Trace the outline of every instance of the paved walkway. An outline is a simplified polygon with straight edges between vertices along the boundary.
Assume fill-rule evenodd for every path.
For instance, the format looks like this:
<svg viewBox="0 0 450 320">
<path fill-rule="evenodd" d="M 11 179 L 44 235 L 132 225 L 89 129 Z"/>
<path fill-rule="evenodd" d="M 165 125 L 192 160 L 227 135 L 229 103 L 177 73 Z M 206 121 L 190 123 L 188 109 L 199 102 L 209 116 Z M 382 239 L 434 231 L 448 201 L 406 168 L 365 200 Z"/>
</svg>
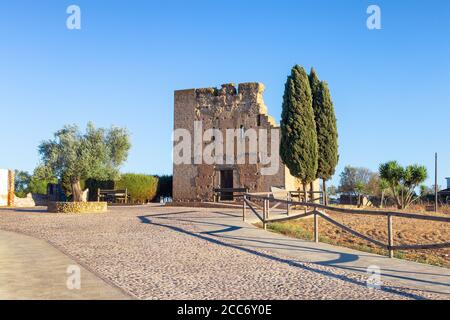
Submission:
<svg viewBox="0 0 450 320">
<path fill-rule="evenodd" d="M 299 240 L 262 230 L 242 221 L 240 210 L 189 208 L 154 206 L 112 207 L 107 214 L 77 215 L 63 215 L 51 214 L 39 209 L 0 210 L 0 229 L 26 234 L 49 241 L 81 262 L 103 278 L 123 289 L 131 296 L 143 299 L 384 299 L 435 299 L 450 298 L 450 270 L 442 268 L 379 256 L 340 247 Z M 88 298 L 96 299 L 109 298 L 127 298 L 121 292 L 105 283 L 91 273 L 82 268 L 82 293 L 66 289 L 66 267 L 74 262 L 44 241 L 0 231 L 0 297 L 53 299 Z M 366 270 L 371 264 L 381 268 L 383 285 L 382 290 L 372 290 L 366 287 L 367 274 Z"/>
<path fill-rule="evenodd" d="M 199 219 L 191 221 L 207 233 L 231 242 L 241 247 L 249 249 L 263 249 L 294 258 L 298 262 L 311 262 L 321 265 L 330 266 L 349 271 L 368 275 L 367 270 L 368 266 L 376 266 L 380 268 L 382 280 L 390 281 L 404 287 L 434 293 L 448 295 L 450 300 L 450 269 L 393 258 L 359 251 L 343 247 L 335 246 L 323 243 L 317 243 L 296 239 L 258 228 L 252 225 L 258 219 L 252 219 L 251 213 L 247 213 L 248 216 L 246 222 L 242 222 L 242 216 L 238 214 L 222 214 L 216 209 L 216 217 L 205 222 Z"/>
<path fill-rule="evenodd" d="M 43 240 L 39 240 L 31 237 L 11 232 L 0 231 L 0 299 L 96 299 L 130 299 L 121 290 L 108 284 L 87 270 Z M 81 288 L 69 290 L 66 283 L 70 274 L 67 274 L 67 268 L 71 265 L 78 265 L 80 269 Z"/>
</svg>

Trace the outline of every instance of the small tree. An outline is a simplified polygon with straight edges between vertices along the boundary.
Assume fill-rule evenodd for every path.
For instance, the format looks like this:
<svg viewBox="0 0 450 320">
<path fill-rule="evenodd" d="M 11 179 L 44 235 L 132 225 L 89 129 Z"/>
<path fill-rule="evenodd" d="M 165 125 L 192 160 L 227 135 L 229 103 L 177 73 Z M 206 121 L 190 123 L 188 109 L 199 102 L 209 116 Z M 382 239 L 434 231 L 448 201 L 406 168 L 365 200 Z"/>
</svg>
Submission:
<svg viewBox="0 0 450 320">
<path fill-rule="evenodd" d="M 32 175 L 25 171 L 15 170 L 15 195 L 21 198 L 26 197 L 27 193 L 38 194 L 47 194 L 47 187 L 48 183 L 56 183 L 58 180 L 50 175 L 46 175 L 41 172 L 43 168 L 37 167 L 34 171 Z"/>
<path fill-rule="evenodd" d="M 328 186 L 326 191 L 329 195 L 336 196 L 338 192 L 338 191 L 337 187 L 333 185 L 329 186 Z"/>
<path fill-rule="evenodd" d="M 393 196 L 399 209 L 407 208 L 411 203 L 418 199 L 415 192 L 415 188 L 425 181 L 427 177 L 427 172 L 426 167 L 417 165 L 410 165 L 404 168 L 395 161 L 390 161 L 380 165 L 379 172 L 382 179 L 386 180 L 389 185 Z"/>
<path fill-rule="evenodd" d="M 327 205 L 326 185 L 326 181 L 330 179 L 334 174 L 338 161 L 338 137 L 335 113 L 329 90 L 327 85 L 323 80 L 321 83 L 314 69 L 312 67 L 309 77 L 309 79 L 313 100 L 312 104 L 314 112 L 318 145 L 318 163 L 317 178 L 322 179 L 323 184 L 322 189 L 324 192 L 324 204 Z"/>
<path fill-rule="evenodd" d="M 379 174 L 377 173 L 372 173 L 372 174 L 366 186 L 366 194 L 369 196 L 375 197 L 380 199 L 379 203 L 379 207 L 382 208 L 384 204 L 385 200 L 386 192 L 388 191 L 389 187 L 389 186 L 385 180 L 380 178 Z"/>
<path fill-rule="evenodd" d="M 49 183 L 56 183 L 59 181 L 54 174 L 46 167 L 42 166 L 38 166 L 34 170 L 29 182 L 28 188 L 28 192 L 38 194 L 45 195 L 47 192 L 47 187 Z"/>
<path fill-rule="evenodd" d="M 282 113 L 280 126 L 281 132 L 280 157 L 289 169 L 291 174 L 295 177 L 299 178 L 302 183 L 305 200 L 307 199 L 306 189 L 306 185 L 314 181 L 316 178 L 318 162 L 318 155 L 317 136 L 313 110 L 312 105 L 312 96 L 308 76 L 304 69 L 297 65 L 291 69 L 291 74 L 286 81 L 282 107 Z"/>
<path fill-rule="evenodd" d="M 381 177 L 379 183 L 379 188 L 381 193 L 380 208 L 384 208 L 383 207 L 385 204 L 385 200 L 386 192 L 387 192 L 389 188 L 389 184 L 385 179 L 381 179 Z"/>
<path fill-rule="evenodd" d="M 364 197 L 367 193 L 367 183 L 364 181 L 357 181 L 355 185 L 355 190 L 357 197 L 357 207 L 361 207 L 363 204 L 363 199 Z"/>
<path fill-rule="evenodd" d="M 39 147 L 39 151 L 42 161 L 42 174 L 47 176 L 52 175 L 56 177 L 61 181 L 65 178 L 69 179 L 72 189 L 73 202 L 77 202 L 82 201 L 81 180 L 91 178 L 102 180 L 114 179 L 118 177 L 119 173 L 118 168 L 127 158 L 130 147 L 129 134 L 125 129 L 113 127 L 107 130 L 102 128 L 96 129 L 92 123 L 88 123 L 85 135 L 81 133 L 76 125 L 66 126 L 54 134 L 54 139 L 43 142 Z"/>
<path fill-rule="evenodd" d="M 339 192 L 348 194 L 350 197 L 350 203 L 351 201 L 351 197 L 354 196 L 357 198 L 357 205 L 360 206 L 361 200 L 362 195 L 366 194 L 367 187 L 370 180 L 373 174 L 369 169 L 361 167 L 346 166 L 343 171 L 340 175 L 340 179 Z"/>
<path fill-rule="evenodd" d="M 380 190 L 379 186 L 380 182 L 380 178 L 378 174 L 379 173 L 376 173 L 372 172 L 367 182 L 365 189 L 366 194 L 369 196 L 373 196 L 375 197 L 380 195 Z"/>
<path fill-rule="evenodd" d="M 15 170 L 14 176 L 15 182 L 14 180 L 14 185 L 15 195 L 19 197 L 25 197 L 28 192 L 29 183 L 30 183 L 31 176 L 28 172 L 19 170 Z"/>
<path fill-rule="evenodd" d="M 427 186 L 422 184 L 421 186 L 420 184 L 420 197 L 425 198 L 429 196 L 430 196 L 434 195 L 434 191 L 433 188 Z"/>
</svg>

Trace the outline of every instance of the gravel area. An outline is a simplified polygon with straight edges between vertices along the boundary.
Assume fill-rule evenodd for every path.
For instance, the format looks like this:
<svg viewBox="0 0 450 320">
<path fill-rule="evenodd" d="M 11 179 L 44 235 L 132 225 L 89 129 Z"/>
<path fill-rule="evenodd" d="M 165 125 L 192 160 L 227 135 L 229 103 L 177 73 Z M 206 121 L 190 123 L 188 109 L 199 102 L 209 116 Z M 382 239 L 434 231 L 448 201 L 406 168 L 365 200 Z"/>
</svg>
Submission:
<svg viewBox="0 0 450 320">
<path fill-rule="evenodd" d="M 346 299 L 384 299 L 441 298 L 445 297 L 386 286 L 383 290 L 370 289 L 365 286 L 366 277 L 334 268 L 307 263 L 299 263 L 260 249 L 242 250 L 200 230 L 190 219 L 208 219 L 217 214 L 217 209 L 186 208 L 146 206 L 142 207 L 112 207 L 107 214 L 51 214 L 33 209 L 27 210 L 0 210 L 0 229 L 22 233 L 46 240 L 105 279 L 121 288 L 132 296 L 142 299 Z"/>
</svg>

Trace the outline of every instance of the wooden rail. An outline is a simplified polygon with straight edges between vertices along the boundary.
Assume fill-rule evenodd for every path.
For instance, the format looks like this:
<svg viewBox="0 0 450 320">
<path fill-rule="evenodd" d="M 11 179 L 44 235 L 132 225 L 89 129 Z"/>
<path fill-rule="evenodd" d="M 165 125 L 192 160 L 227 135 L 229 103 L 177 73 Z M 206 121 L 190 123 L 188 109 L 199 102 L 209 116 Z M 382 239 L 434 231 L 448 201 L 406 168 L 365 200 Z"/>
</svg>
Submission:
<svg viewBox="0 0 450 320">
<path fill-rule="evenodd" d="M 242 196 L 248 192 L 248 188 L 215 188 L 213 189 L 214 197 L 214 202 L 220 202 L 222 196 L 229 196 L 233 201 L 235 198 L 244 197 Z"/>
<path fill-rule="evenodd" d="M 274 198 L 272 193 L 269 192 L 265 193 L 245 193 L 243 196 L 243 220 L 246 221 L 246 213 L 247 207 L 256 215 L 263 224 L 263 228 L 266 229 L 268 223 L 285 221 L 314 215 L 314 241 L 319 243 L 319 217 L 329 222 L 343 230 L 355 236 L 365 240 L 389 251 L 389 257 L 393 258 L 395 250 L 435 249 L 447 248 L 450 247 L 450 242 L 434 244 L 412 245 L 394 245 L 393 217 L 441 222 L 450 222 L 450 217 L 430 216 L 392 211 L 381 211 L 361 210 L 332 207 L 312 202 L 304 202 L 281 199 Z M 383 216 L 387 218 L 387 224 L 388 242 L 387 244 L 362 234 L 338 222 L 319 210 L 325 210 L 342 213 L 361 215 Z M 270 218 L 270 201 L 278 203 L 272 209 L 281 203 L 286 204 L 286 217 L 276 217 Z M 305 212 L 300 214 L 290 215 L 290 206 L 300 206 L 305 208 Z M 263 201 L 261 206 L 256 203 L 258 201 Z M 262 211 L 262 215 L 258 212 L 258 208 Z"/>
</svg>

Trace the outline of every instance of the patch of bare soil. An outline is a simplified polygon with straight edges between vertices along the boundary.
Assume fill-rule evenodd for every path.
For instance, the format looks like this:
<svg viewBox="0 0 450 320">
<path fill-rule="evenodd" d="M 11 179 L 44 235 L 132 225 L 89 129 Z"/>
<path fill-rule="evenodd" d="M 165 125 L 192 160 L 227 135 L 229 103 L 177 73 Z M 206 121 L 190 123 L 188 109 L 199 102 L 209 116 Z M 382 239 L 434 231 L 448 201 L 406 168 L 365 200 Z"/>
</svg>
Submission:
<svg viewBox="0 0 450 320">
<path fill-rule="evenodd" d="M 450 223 L 429 221 L 397 217 L 393 217 L 394 245 L 419 244 L 428 244 L 450 242 Z M 352 229 L 386 244 L 388 240 L 387 229 L 387 217 L 380 216 L 358 215 L 354 215 L 345 213 L 327 212 L 331 218 Z M 319 229 L 320 241 L 364 251 L 387 255 L 387 251 L 380 248 L 364 240 L 354 236 L 331 224 L 323 219 L 319 219 Z M 450 248 L 442 249 L 412 250 L 404 250 L 394 252 L 396 257 L 450 268 Z M 290 221 L 270 224 L 269 228 L 274 231 L 290 236 L 306 239 L 312 239 L 313 235 L 313 219 L 298 219 Z M 429 215 L 448 216 L 448 214 L 442 213 L 426 212 L 417 208 L 413 208 L 407 211 L 418 214 Z M 445 208 L 445 210 L 440 210 L 445 212 L 449 208 Z M 370 210 L 376 210 L 371 207 Z"/>
</svg>

